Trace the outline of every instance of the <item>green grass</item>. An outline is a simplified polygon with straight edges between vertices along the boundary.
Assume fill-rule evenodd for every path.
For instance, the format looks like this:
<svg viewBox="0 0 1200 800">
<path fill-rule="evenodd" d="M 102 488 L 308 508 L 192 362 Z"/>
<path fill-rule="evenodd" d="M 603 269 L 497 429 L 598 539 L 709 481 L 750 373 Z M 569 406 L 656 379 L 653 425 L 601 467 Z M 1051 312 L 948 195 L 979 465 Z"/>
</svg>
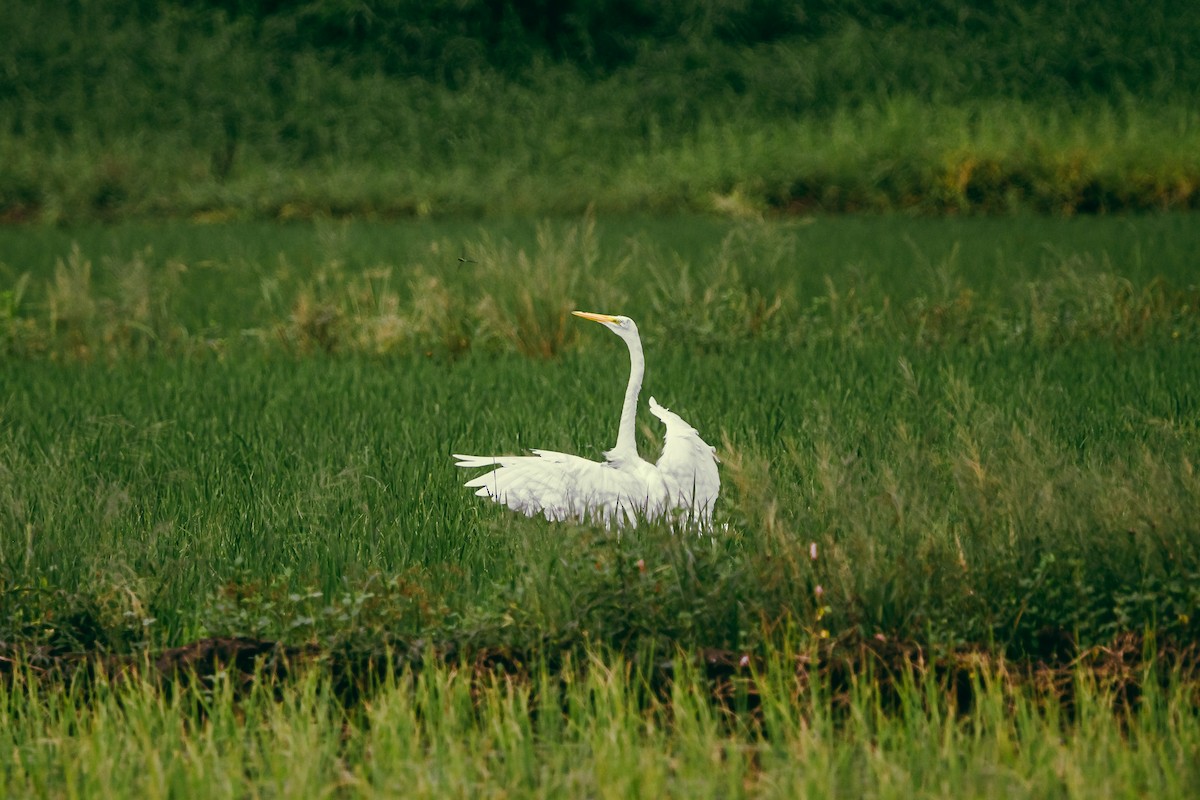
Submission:
<svg viewBox="0 0 1200 800">
<path fill-rule="evenodd" d="M 147 226 L 15 234 L 5 326 L 2 565 L 9 641 L 119 650 L 229 632 L 336 644 L 431 639 L 536 649 L 600 641 L 619 647 L 740 646 L 787 619 L 838 637 L 883 635 L 953 647 L 970 642 L 1038 656 L 1056 636 L 1092 645 L 1127 630 L 1194 636 L 1197 617 L 1195 364 L 1200 302 L 1190 271 L 1190 217 L 915 223 L 891 218 L 719 226 L 700 220 L 460 227 L 341 224 L 271 228 Z M 610 443 L 626 356 L 618 344 L 568 321 L 575 306 L 627 312 L 641 320 L 651 357 L 646 389 L 694 421 L 724 456 L 723 536 L 690 540 L 651 527 L 618 537 L 515 519 L 466 493 L 448 453 L 548 447 L 597 457 Z"/>
<path fill-rule="evenodd" d="M 1188 797 L 1199 787 L 1200 717 L 1177 680 L 1144 696 L 1136 712 L 1123 705 L 1118 691 L 1084 670 L 1068 674 L 1063 693 L 1015 680 L 1003 664 L 977 663 L 972 670 L 973 703 L 964 708 L 951 690 L 911 662 L 897 678 L 897 690 L 886 697 L 868 675 L 837 692 L 828 679 L 777 653 L 726 682 L 727 704 L 712 703 L 713 685 L 680 657 L 671 684 L 657 683 L 650 672 L 619 657 L 596 657 L 552 673 L 543 667 L 522 679 L 451 664 L 379 676 L 369 702 L 345 709 L 328 674 L 314 667 L 281 684 L 265 677 L 242 689 L 228 678 L 167 692 L 137 672 L 99 678 L 94 684 L 49 687 L 24 675 L 0 688 L 0 784 L 9 796 L 235 797 L 248 795 L 366 797 L 384 796 L 811 797 L 847 794 L 889 797 Z"/>
<path fill-rule="evenodd" d="M 388 138 L 368 153 L 335 153 L 294 163 L 286 154 L 247 152 L 230 175 L 213 175 L 206 148 L 134 133 L 97 143 L 88 135 L 71 147 L 0 135 L 0 220 L 54 224 L 158 218 L 216 221 L 260 220 L 285 221 L 332 217 L 402 218 L 574 214 L 593 208 L 608 214 L 702 212 L 734 217 L 819 212 L 906 211 L 920 215 L 1043 213 L 1058 215 L 1194 209 L 1200 204 L 1197 120 L 1194 104 L 1098 100 L 1085 109 L 1066 114 L 1045 105 L 1006 98 L 935 104 L 916 92 L 822 114 L 764 117 L 732 110 L 669 135 L 631 132 L 608 117 L 588 123 L 595 107 L 629 109 L 610 118 L 620 121 L 640 109 L 639 98 L 584 86 L 553 85 L 506 89 L 517 97 L 497 100 L 489 83 L 433 114 L 450 118 L 437 129 L 464 130 L 467 141 L 446 152 L 426 152 L 441 145 L 409 137 Z M 389 109 L 410 109 L 421 104 L 400 91 L 378 100 Z M 387 132 L 403 124 L 427 135 L 423 118 L 374 123 Z M 532 124 L 525 107 L 552 102 Z"/>
<path fill-rule="evenodd" d="M 1193 797 L 1200 788 L 1195 642 L 1200 638 L 1200 376 L 1198 6 L 1164 2 L 1035 2 L 743 3 L 304 2 L 34 3 L 0 7 L 0 515 L 0 789 L 5 796 L 565 796 Z M 627 364 L 619 341 L 568 316 L 575 307 L 636 317 L 650 360 L 646 388 L 719 446 L 723 487 L 713 536 L 682 535 L 651 524 L 621 533 L 519 518 L 471 496 L 448 454 L 548 447 L 596 457 L 610 445 Z M 643 417 L 643 451 L 652 456 L 661 433 Z"/>
<path fill-rule="evenodd" d="M 395 794 L 802 796 L 838 793 L 898 796 L 1192 794 L 1198 781 L 1194 649 L 1200 623 L 1200 551 L 1196 527 L 1200 327 L 1194 215 L 1113 218 L 911 219 L 896 217 L 730 222 L 693 217 L 556 221 L 188 225 L 177 223 L 0 230 L 0 747 L 6 794 L 362 795 Z M 649 357 L 646 390 L 696 424 L 723 457 L 716 534 L 686 536 L 652 525 L 615 533 L 516 517 L 467 492 L 448 454 L 548 447 L 596 457 L 611 444 L 627 356 L 615 338 L 572 321 L 577 306 L 637 317 Z M 163 649 L 233 635 L 290 660 L 228 656 L 226 667 Z M 660 432 L 644 418 L 642 448 L 652 458 Z"/>
</svg>

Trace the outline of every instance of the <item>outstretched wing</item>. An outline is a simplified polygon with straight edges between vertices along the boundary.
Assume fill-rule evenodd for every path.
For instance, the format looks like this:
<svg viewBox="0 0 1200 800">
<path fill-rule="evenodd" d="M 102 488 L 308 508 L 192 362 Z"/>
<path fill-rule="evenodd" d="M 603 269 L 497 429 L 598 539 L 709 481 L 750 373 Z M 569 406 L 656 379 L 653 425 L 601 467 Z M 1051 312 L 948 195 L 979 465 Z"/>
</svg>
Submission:
<svg viewBox="0 0 1200 800">
<path fill-rule="evenodd" d="M 554 451 L 532 450 L 532 456 L 479 456 L 454 454 L 458 467 L 492 469 L 466 482 L 464 486 L 476 489 L 475 495 L 490 498 L 528 516 L 540 514 L 553 521 L 598 519 L 607 524 L 636 524 L 636 516 L 647 512 L 649 506 L 662 504 L 661 487 L 656 493 L 645 475 L 607 463 L 596 462 L 577 456 Z"/>
<path fill-rule="evenodd" d="M 650 410 L 666 427 L 663 452 L 656 465 L 667 486 L 672 504 L 689 515 L 691 520 L 703 527 L 711 525 L 713 507 L 719 493 L 720 483 L 715 449 L 703 441 L 695 428 L 651 397 L 649 401 Z"/>
</svg>

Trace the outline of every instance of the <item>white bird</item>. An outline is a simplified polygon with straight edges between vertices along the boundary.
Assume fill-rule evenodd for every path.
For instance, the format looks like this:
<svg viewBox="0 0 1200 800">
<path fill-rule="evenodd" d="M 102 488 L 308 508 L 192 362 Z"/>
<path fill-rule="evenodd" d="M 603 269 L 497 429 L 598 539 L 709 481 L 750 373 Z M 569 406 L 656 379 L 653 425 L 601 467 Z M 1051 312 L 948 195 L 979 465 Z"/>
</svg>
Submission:
<svg viewBox="0 0 1200 800">
<path fill-rule="evenodd" d="M 458 467 L 492 469 L 464 483 L 479 496 L 487 497 L 527 516 L 540 514 L 550 521 L 599 520 L 607 526 L 636 526 L 638 520 L 666 517 L 704 529 L 711 527 L 713 508 L 720 486 L 715 450 L 701 439 L 696 429 L 650 397 L 650 410 L 666 427 L 663 453 L 655 465 L 639 457 L 635 442 L 635 419 L 645 364 L 638 328 L 630 317 L 574 311 L 574 315 L 600 323 L 623 339 L 629 349 L 631 369 L 621 414 L 616 443 L 601 463 L 566 453 L 534 449 L 531 456 L 481 456 L 454 454 Z"/>
</svg>

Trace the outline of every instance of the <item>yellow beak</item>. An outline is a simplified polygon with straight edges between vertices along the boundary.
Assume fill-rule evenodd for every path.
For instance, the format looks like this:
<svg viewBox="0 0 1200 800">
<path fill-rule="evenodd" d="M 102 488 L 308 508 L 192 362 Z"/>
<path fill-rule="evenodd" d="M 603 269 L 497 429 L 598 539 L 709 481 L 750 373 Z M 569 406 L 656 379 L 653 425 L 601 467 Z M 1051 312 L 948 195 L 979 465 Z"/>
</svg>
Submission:
<svg viewBox="0 0 1200 800">
<path fill-rule="evenodd" d="M 616 324 L 617 320 L 615 316 L 581 311 L 573 311 L 572 314 L 579 317 L 590 320 L 603 323 L 609 323 Z"/>
</svg>

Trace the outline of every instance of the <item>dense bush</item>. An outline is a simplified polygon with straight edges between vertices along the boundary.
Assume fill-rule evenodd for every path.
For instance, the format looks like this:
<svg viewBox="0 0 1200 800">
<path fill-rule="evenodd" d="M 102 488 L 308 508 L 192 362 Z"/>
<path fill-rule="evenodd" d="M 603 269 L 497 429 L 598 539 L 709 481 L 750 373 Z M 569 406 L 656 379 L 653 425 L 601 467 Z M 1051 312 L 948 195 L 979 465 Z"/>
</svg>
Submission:
<svg viewBox="0 0 1200 800">
<path fill-rule="evenodd" d="M 190 2 L 182 4 L 131 2 L 6 4 L 0 11 L 7 44 L 0 53 L 0 214 L 9 220 L 212 213 L 275 217 L 362 213 L 393 215 L 455 212 L 705 207 L 736 190 L 756 207 L 844 210 L 917 207 L 935 211 L 1101 211 L 1114 208 L 1188 207 L 1196 204 L 1195 113 L 1200 76 L 1200 6 L 1165 3 L 751 3 L 727 0 L 698 4 L 612 0 L 596 3 L 436 2 Z"/>
</svg>

